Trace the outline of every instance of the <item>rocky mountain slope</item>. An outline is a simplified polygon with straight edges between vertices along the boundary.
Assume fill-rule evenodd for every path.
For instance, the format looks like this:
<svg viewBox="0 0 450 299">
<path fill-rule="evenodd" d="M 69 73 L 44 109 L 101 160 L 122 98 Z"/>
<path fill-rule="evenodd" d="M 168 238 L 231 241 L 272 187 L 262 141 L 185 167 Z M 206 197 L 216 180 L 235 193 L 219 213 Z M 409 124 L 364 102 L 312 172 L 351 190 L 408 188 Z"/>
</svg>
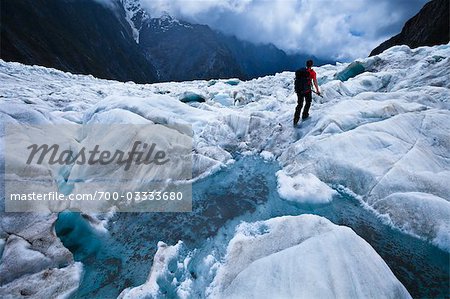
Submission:
<svg viewBox="0 0 450 299">
<path fill-rule="evenodd" d="M 415 48 L 421 46 L 430 46 L 448 43 L 450 40 L 450 26 L 449 5 L 450 1 L 446 0 L 433 0 L 428 3 L 412 18 L 406 22 L 401 32 L 378 46 L 370 52 L 370 56 L 376 55 L 393 46 L 398 45 L 407 45 L 412 48 Z"/>
<path fill-rule="evenodd" d="M 122 6 L 116 5 L 112 8 L 91 0 L 83 0 L 71 1 L 65 0 L 57 1 L 35 0 L 6 0 L 1 2 L 1 46 L 0 57 L 7 61 L 16 61 L 27 64 L 35 64 L 80 74 L 90 74 L 96 77 L 126 81 L 134 81 L 140 83 L 156 81 L 156 70 L 146 59 L 133 38 L 133 33 L 125 17 L 126 13 Z"/>
</svg>

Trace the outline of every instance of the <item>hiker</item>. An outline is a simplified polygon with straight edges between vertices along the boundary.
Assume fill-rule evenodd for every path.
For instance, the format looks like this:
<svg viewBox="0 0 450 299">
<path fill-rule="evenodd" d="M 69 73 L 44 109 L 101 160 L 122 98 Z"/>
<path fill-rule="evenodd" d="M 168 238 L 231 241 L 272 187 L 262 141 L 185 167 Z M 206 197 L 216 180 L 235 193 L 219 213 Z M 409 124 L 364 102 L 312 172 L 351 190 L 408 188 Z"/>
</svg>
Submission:
<svg viewBox="0 0 450 299">
<path fill-rule="evenodd" d="M 294 126 L 298 123 L 301 109 L 302 109 L 304 100 L 307 101 L 303 110 L 302 117 L 303 120 L 309 117 L 309 110 L 311 105 L 312 99 L 312 93 L 311 80 L 313 81 L 316 92 L 319 96 L 321 95 L 319 89 L 316 77 L 316 72 L 312 69 L 313 63 L 312 59 L 306 62 L 306 68 L 302 68 L 296 71 L 295 82 L 295 91 L 297 94 L 298 99 L 298 103 L 295 110 L 294 119 Z"/>
</svg>

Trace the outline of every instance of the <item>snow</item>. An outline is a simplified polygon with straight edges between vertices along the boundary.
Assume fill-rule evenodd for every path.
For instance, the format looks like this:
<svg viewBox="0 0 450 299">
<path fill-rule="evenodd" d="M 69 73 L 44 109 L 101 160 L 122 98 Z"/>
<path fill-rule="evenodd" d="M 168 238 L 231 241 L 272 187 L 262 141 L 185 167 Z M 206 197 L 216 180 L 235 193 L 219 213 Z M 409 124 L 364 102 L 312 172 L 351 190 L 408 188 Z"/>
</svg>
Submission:
<svg viewBox="0 0 450 299">
<path fill-rule="evenodd" d="M 377 298 L 410 298 L 409 293 L 395 277 L 389 268 L 368 243 L 359 237 L 349 228 L 335 225 L 324 218 L 312 215 L 280 217 L 254 223 L 243 223 L 237 229 L 235 235 L 228 245 L 225 261 L 219 269 L 210 289 L 210 296 L 214 298 Z"/>
<path fill-rule="evenodd" d="M 47 68 L 0 61 L 0 117 L 4 136 L 3 123 L 30 124 L 152 124 L 191 125 L 193 133 L 193 180 L 205 177 L 232 163 L 235 155 L 260 155 L 267 160 L 275 159 L 283 169 L 277 174 L 280 197 L 296 202 L 325 204 L 331 200 L 334 192 L 329 186 L 341 186 L 358 196 L 368 208 L 388 219 L 394 227 L 425 240 L 450 252 L 449 208 L 450 146 L 450 102 L 450 82 L 448 75 L 450 64 L 450 44 L 433 47 L 423 47 L 412 50 L 405 46 L 394 47 L 377 56 L 359 60 L 356 64 L 364 67 L 364 72 L 352 74 L 343 82 L 336 79 L 350 64 L 328 65 L 316 68 L 323 98 L 314 97 L 309 120 L 297 128 L 292 128 L 292 119 L 297 99 L 293 91 L 293 72 L 287 72 L 248 81 L 222 80 L 148 84 L 142 85 L 97 79 L 90 76 L 74 75 Z M 293 276 L 301 278 L 305 285 L 308 281 L 303 271 L 310 268 L 326 269 L 317 281 L 323 286 L 336 285 L 335 291 L 345 297 L 357 294 L 363 297 L 404 295 L 403 289 L 373 250 L 348 229 L 334 227 L 307 216 L 300 226 L 291 224 L 296 221 L 280 221 L 290 229 L 275 234 L 275 225 L 267 238 L 257 230 L 248 235 L 239 231 L 228 247 L 227 260 L 220 268 L 210 291 L 233 295 L 233 290 L 261 287 L 261 291 L 271 292 L 281 284 L 286 295 L 297 294 L 330 296 L 325 287 L 314 290 L 307 288 L 298 289 L 286 282 Z M 7 278 L 13 283 L 26 275 L 36 275 L 46 266 L 73 265 L 73 258 L 49 229 L 56 219 L 50 214 L 29 218 L 1 216 L 2 226 L 9 229 L 0 235 L 5 242 L 1 266 L 9 271 Z M 16 226 L 23 222 L 25 228 L 15 235 L 25 240 L 45 236 L 47 248 L 29 248 L 25 241 L 16 242 L 8 225 Z M 12 244 L 17 244 L 18 254 L 30 250 L 39 251 L 44 257 L 38 262 L 39 252 L 30 255 L 39 267 L 21 270 L 21 255 L 10 255 Z M 205 97 L 205 102 L 184 103 L 179 100 L 187 91 Z M 245 245 L 242 252 L 233 249 L 240 238 L 254 242 L 265 240 L 262 247 Z M 353 254 L 359 264 L 334 259 L 338 253 L 346 257 Z M 261 269 L 269 266 L 279 270 L 283 266 L 279 277 Z M 189 281 L 185 280 L 178 288 L 184 295 L 189 289 Z M 350 277 L 356 277 L 354 284 L 342 284 Z M 291 240 L 285 238 L 286 231 L 295 233 Z M 58 176 L 58 169 L 50 169 L 48 173 Z M 262 229 L 273 222 L 254 225 Z M 255 275 L 253 280 L 244 280 L 246 275 Z M 217 261 L 204 272 L 219 266 Z M 294 258 L 301 256 L 309 257 L 302 260 Z M 247 223 L 239 229 L 253 226 Z M 380 272 L 385 279 L 377 279 Z M 325 262 L 318 267 L 317 260 Z M 320 275 L 310 269 L 311 275 Z M 315 238 L 316 233 L 324 238 Z"/>
<path fill-rule="evenodd" d="M 141 7 L 140 0 L 121 0 L 125 13 L 126 19 L 130 26 L 133 34 L 133 37 L 137 44 L 139 44 L 139 38 L 140 30 L 145 21 L 150 18 L 146 11 Z"/>
<path fill-rule="evenodd" d="M 266 160 L 269 161 L 274 159 L 274 155 L 270 152 L 266 151 L 262 151 L 260 154 L 261 157 Z"/>
<path fill-rule="evenodd" d="M 291 201 L 301 203 L 314 203 L 318 204 L 323 203 L 327 203 L 331 201 L 334 194 L 337 194 L 337 192 L 321 181 L 314 175 L 310 173 L 308 174 L 301 174 L 293 176 L 290 176 L 281 170 L 276 173 L 278 181 L 278 192 L 281 198 Z"/>
</svg>

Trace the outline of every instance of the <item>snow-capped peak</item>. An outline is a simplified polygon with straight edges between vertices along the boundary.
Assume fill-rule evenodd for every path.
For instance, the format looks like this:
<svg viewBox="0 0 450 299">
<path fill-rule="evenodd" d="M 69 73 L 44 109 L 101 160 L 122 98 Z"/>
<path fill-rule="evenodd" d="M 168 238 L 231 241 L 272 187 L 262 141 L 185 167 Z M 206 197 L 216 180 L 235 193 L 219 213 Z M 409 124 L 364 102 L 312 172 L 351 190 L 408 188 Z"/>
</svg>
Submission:
<svg viewBox="0 0 450 299">
<path fill-rule="evenodd" d="M 150 18 L 149 14 L 143 9 L 141 5 L 140 0 L 121 0 L 124 9 L 126 14 L 126 18 L 132 29 L 133 33 L 133 37 L 138 44 L 139 42 L 139 34 L 141 29 L 144 22 Z"/>
<path fill-rule="evenodd" d="M 192 26 L 188 23 L 181 21 L 170 15 L 167 11 L 163 11 L 160 16 L 159 18 L 154 18 L 158 21 L 158 25 L 162 31 L 166 31 L 170 29 L 175 27 L 179 27 L 192 28 Z"/>
</svg>

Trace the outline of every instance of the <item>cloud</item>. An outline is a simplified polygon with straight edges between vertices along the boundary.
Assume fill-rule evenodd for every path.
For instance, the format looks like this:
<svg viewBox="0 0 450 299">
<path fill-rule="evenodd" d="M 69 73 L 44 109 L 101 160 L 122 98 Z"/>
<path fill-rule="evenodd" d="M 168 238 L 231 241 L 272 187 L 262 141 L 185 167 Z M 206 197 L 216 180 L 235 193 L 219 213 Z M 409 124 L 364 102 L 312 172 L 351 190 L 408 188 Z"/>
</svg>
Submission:
<svg viewBox="0 0 450 299">
<path fill-rule="evenodd" d="M 196 23 L 206 24 L 213 28 L 229 34 L 233 34 L 242 39 L 254 42 L 271 43 L 288 52 L 304 52 L 320 57 L 342 60 L 350 60 L 368 55 L 370 51 L 380 43 L 400 31 L 405 21 L 415 14 L 428 0 L 315 0 L 175 0 L 171 1 L 159 0 L 141 0 L 142 4 L 152 16 L 157 16 L 166 11 L 177 18 Z"/>
<path fill-rule="evenodd" d="M 116 0 L 94 0 L 94 2 L 96 2 L 108 8 L 113 9 L 117 8 L 117 4 Z"/>
</svg>

